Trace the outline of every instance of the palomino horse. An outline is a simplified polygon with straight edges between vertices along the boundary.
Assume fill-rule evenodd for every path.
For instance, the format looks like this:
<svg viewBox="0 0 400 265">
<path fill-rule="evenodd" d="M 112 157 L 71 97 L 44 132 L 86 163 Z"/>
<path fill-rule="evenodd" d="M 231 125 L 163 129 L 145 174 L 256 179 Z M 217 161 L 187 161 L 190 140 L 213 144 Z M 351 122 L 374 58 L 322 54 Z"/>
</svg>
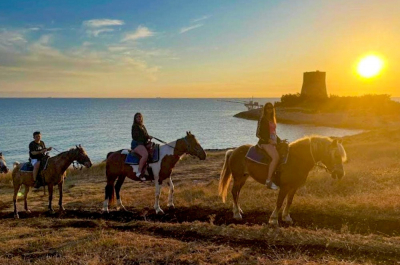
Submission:
<svg viewBox="0 0 400 265">
<path fill-rule="evenodd" d="M 331 173 L 332 177 L 340 179 L 344 176 L 343 162 L 347 159 L 345 151 L 341 143 L 337 140 L 333 140 L 327 137 L 314 136 L 300 139 L 290 144 L 289 154 L 287 162 L 281 166 L 280 187 L 276 207 L 269 220 L 270 225 L 278 225 L 278 216 L 285 198 L 287 196 L 287 202 L 282 215 L 282 221 L 289 223 L 293 223 L 289 211 L 294 196 L 298 188 L 304 184 L 310 171 L 319 163 L 322 163 L 324 168 Z M 265 184 L 268 170 L 268 166 L 253 162 L 245 157 L 251 145 L 244 145 L 232 150 L 226 151 L 225 162 L 220 176 L 219 185 L 219 193 L 225 203 L 229 182 L 233 179 L 232 196 L 233 194 L 233 211 L 235 219 L 242 219 L 242 211 L 238 203 L 240 191 L 249 175 L 261 184 Z"/>
<path fill-rule="evenodd" d="M 50 212 L 54 212 L 52 205 L 53 189 L 54 185 L 58 185 L 59 193 L 59 206 L 60 212 L 64 210 L 62 203 L 64 179 L 66 175 L 66 171 L 71 164 L 76 161 L 88 168 L 92 166 L 92 163 L 85 150 L 80 145 L 77 146 L 48 159 L 47 166 L 41 173 L 44 183 L 48 185 L 49 197 L 49 205 L 48 207 Z M 19 218 L 17 207 L 17 195 L 22 184 L 25 188 L 24 193 L 24 204 L 26 212 L 30 213 L 27 203 L 27 197 L 29 190 L 29 188 L 34 186 L 33 172 L 29 172 L 19 171 L 23 164 L 15 162 L 12 174 L 14 189 L 14 195 L 13 199 L 14 207 L 14 217 Z"/>
<path fill-rule="evenodd" d="M 168 179 L 169 189 L 168 207 L 174 207 L 173 198 L 174 186 L 171 178 L 172 170 L 176 164 L 184 154 L 195 156 L 202 160 L 206 160 L 206 154 L 194 135 L 189 132 L 188 131 L 186 136 L 173 142 L 160 146 L 160 156 L 158 162 L 149 164 L 154 174 L 155 190 L 155 204 L 154 206 L 156 213 L 164 213 L 159 204 L 159 199 L 161 192 L 161 187 L 164 180 Z M 136 181 L 140 180 L 133 171 L 138 171 L 138 165 L 132 166 L 125 164 L 126 154 L 121 154 L 121 150 L 107 154 L 106 167 L 107 184 L 105 188 L 105 199 L 103 207 L 103 212 L 108 212 L 108 205 L 114 201 L 114 191 L 115 189 L 117 200 L 117 210 L 121 209 L 125 210 L 119 193 L 122 185 L 126 177 Z M 117 179 L 117 182 L 114 189 L 114 184 Z"/>
<path fill-rule="evenodd" d="M 0 174 L 3 173 L 7 174 L 9 170 L 6 164 L 6 162 L 4 158 L 2 153 L 0 153 Z"/>
</svg>

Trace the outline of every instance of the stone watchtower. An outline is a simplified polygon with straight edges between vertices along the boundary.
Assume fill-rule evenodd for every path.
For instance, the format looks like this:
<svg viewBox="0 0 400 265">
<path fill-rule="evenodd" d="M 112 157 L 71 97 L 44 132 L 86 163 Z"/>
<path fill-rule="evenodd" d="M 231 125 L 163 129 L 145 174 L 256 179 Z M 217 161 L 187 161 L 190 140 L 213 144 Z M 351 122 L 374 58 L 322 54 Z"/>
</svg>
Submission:
<svg viewBox="0 0 400 265">
<path fill-rule="evenodd" d="M 314 72 L 304 72 L 303 77 L 303 83 L 301 91 L 301 97 L 306 98 L 328 98 L 327 90 L 326 85 L 326 72 L 323 72 L 318 71 Z"/>
</svg>

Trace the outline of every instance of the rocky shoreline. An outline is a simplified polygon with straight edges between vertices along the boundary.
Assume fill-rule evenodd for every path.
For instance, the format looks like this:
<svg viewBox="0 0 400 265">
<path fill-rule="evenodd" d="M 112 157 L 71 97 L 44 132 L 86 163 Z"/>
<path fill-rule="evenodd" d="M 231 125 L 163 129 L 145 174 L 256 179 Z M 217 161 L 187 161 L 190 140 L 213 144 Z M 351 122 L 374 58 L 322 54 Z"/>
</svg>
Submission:
<svg viewBox="0 0 400 265">
<path fill-rule="evenodd" d="M 305 109 L 297 108 L 276 108 L 276 112 L 277 122 L 285 124 L 307 124 L 317 126 L 321 126 L 351 129 L 366 129 L 366 130 L 390 127 L 400 127 L 400 118 L 393 115 L 374 116 L 366 114 L 363 115 L 359 114 L 343 112 L 329 113 L 313 113 Z M 244 111 L 234 115 L 234 117 L 252 120 L 258 120 L 261 113 L 261 109 L 253 109 L 255 110 Z"/>
</svg>

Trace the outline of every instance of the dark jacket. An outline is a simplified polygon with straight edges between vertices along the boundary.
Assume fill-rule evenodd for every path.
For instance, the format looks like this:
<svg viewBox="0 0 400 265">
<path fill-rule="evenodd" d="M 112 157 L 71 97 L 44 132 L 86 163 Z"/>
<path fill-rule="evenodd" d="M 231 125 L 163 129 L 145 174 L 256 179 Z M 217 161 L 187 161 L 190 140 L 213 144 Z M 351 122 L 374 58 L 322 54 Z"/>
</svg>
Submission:
<svg viewBox="0 0 400 265">
<path fill-rule="evenodd" d="M 269 121 L 268 120 L 266 117 L 261 116 L 258 122 L 258 124 L 256 134 L 257 138 L 259 138 L 260 139 L 258 143 L 261 144 L 267 144 L 269 143 L 270 135 Z M 281 140 L 277 135 L 277 142 L 279 143 Z"/>
<path fill-rule="evenodd" d="M 132 126 L 132 139 L 137 142 L 141 145 L 145 145 L 148 141 L 149 140 L 149 136 L 146 129 L 144 125 L 134 124 Z"/>
</svg>

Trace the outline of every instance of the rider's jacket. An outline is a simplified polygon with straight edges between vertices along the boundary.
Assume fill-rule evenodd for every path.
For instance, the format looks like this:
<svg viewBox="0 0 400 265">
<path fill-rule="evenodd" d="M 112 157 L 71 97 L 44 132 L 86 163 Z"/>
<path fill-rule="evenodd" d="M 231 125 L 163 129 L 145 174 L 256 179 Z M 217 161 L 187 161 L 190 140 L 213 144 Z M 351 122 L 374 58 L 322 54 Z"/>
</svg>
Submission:
<svg viewBox="0 0 400 265">
<path fill-rule="evenodd" d="M 144 145 L 148 142 L 149 138 L 146 128 L 144 125 L 134 124 L 132 126 L 132 139 L 138 143 L 140 145 Z"/>
</svg>

